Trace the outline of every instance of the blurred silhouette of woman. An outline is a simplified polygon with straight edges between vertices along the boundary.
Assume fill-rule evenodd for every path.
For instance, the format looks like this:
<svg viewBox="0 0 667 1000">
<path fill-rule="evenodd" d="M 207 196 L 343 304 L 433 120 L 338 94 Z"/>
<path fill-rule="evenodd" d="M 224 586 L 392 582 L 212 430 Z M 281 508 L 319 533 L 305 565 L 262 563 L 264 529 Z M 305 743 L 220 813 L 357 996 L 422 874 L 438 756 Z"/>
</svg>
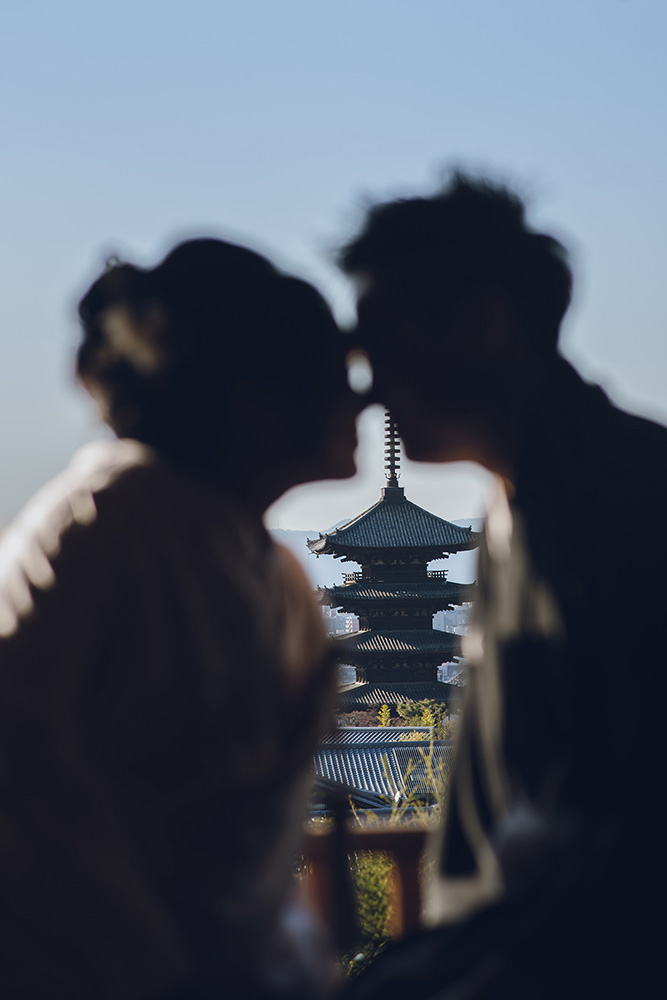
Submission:
<svg viewBox="0 0 667 1000">
<path fill-rule="evenodd" d="M 114 265 L 95 282 L 79 304 L 84 336 L 78 352 L 78 374 L 118 438 L 82 448 L 67 470 L 32 499 L 2 540 L 0 562 L 0 997 L 132 998 L 199 976 L 225 984 L 229 996 L 319 996 L 284 919 L 307 795 L 310 752 L 330 701 L 334 680 L 333 661 L 308 583 L 293 557 L 271 541 L 261 521 L 265 507 L 297 482 L 353 475 L 355 403 L 345 383 L 344 342 L 321 295 L 250 250 L 212 239 L 183 242 L 153 269 Z"/>
</svg>

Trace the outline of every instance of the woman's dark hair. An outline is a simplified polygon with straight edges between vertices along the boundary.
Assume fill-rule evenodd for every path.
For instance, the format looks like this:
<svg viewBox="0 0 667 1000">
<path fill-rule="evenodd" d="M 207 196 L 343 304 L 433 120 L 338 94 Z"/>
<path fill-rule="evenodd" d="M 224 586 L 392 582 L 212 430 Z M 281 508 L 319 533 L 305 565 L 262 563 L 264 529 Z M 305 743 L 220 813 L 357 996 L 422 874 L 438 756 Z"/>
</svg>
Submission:
<svg viewBox="0 0 667 1000">
<path fill-rule="evenodd" d="M 279 272 L 268 260 L 252 250 L 215 239 L 197 239 L 180 244 L 154 269 L 143 269 L 128 263 L 110 267 L 91 287 L 78 305 L 84 336 L 77 355 L 77 375 L 101 405 L 106 420 L 119 436 L 136 437 L 181 461 L 200 462 L 211 456 L 225 433 L 225 402 L 232 386 L 244 381 L 307 395 L 313 372 L 326 364 L 336 338 L 331 312 L 320 294 L 306 282 Z"/>
<path fill-rule="evenodd" d="M 346 273 L 354 274 L 369 270 L 385 270 L 392 273 L 406 298 L 437 316 L 444 316 L 465 287 L 482 279 L 497 283 L 512 299 L 537 352 L 547 356 L 555 352 L 561 322 L 571 300 L 572 274 L 564 247 L 553 237 L 532 231 L 526 224 L 524 205 L 518 196 L 501 186 L 455 172 L 449 184 L 433 196 L 403 199 L 376 205 L 369 211 L 362 231 L 339 253 L 339 264 Z"/>
</svg>

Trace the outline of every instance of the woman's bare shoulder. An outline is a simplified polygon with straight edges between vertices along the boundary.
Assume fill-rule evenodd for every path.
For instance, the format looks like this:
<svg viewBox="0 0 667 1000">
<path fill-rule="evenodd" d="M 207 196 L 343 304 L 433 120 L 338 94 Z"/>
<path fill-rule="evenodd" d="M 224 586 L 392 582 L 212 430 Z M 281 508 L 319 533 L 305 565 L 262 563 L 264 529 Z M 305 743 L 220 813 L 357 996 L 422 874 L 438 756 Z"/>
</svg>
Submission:
<svg viewBox="0 0 667 1000">
<path fill-rule="evenodd" d="M 11 634 L 19 621 L 30 613 L 38 594 L 48 592 L 71 570 L 73 575 L 82 570 L 85 562 L 99 555 L 99 541 L 106 528 L 99 523 L 100 499 L 106 492 L 124 481 L 129 483 L 137 470 L 149 468 L 153 460 L 150 452 L 137 443 L 129 441 L 111 441 L 87 445 L 75 454 L 67 468 L 39 490 L 23 508 L 0 538 L 0 636 Z"/>
</svg>

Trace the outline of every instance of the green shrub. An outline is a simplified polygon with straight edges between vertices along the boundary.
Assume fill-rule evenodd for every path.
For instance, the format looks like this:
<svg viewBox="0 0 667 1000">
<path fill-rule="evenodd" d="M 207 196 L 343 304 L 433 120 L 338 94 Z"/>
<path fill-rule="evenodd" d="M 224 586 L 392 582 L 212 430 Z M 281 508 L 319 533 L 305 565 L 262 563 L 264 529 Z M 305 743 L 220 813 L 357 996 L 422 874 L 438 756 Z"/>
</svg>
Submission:
<svg viewBox="0 0 667 1000">
<path fill-rule="evenodd" d="M 426 699 L 419 701 L 407 701 L 399 702 L 397 706 L 397 712 L 407 726 L 429 726 L 434 728 L 434 738 L 440 740 L 451 740 L 455 737 L 456 720 L 450 718 L 448 705 L 433 699 Z"/>
<path fill-rule="evenodd" d="M 362 938 L 366 942 L 380 943 L 387 940 L 389 931 L 389 909 L 388 898 L 392 868 L 391 856 L 380 852 L 362 852 L 350 856 L 350 866 L 357 903 L 357 917 Z"/>
</svg>

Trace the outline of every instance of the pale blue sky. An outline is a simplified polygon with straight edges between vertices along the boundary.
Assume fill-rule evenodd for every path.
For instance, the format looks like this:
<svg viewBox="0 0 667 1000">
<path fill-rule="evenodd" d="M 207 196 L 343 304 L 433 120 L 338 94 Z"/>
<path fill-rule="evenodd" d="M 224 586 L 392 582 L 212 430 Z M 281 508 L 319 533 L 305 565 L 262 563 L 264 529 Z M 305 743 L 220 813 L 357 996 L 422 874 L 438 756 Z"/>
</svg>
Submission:
<svg viewBox="0 0 667 1000">
<path fill-rule="evenodd" d="M 244 0 L 244 4 L 207 1 L 119 0 L 114 3 L 23 0 L 0 9 L 0 261 L 3 279 L 0 301 L 0 524 L 6 521 L 37 486 L 60 468 L 77 445 L 97 433 L 91 408 L 71 384 L 69 372 L 76 335 L 73 303 L 110 252 L 153 263 L 177 237 L 201 232 L 240 235 L 321 284 L 342 317 L 350 316 L 351 296 L 329 262 L 330 249 L 355 228 L 365 198 L 429 188 L 448 163 L 489 169 L 530 196 L 533 220 L 562 236 L 573 253 L 577 274 L 576 301 L 565 336 L 566 353 L 625 404 L 667 421 L 664 271 L 665 265 L 667 137 L 665 127 L 667 6 L 663 0 L 316 0 Z M 382 480 L 378 414 L 363 421 L 362 473 L 352 484 L 303 488 L 287 496 L 272 512 L 271 521 L 285 527 L 322 528 L 373 503 Z M 451 518 L 479 515 L 486 482 L 469 468 L 427 469 L 408 467 L 403 480 L 412 498 Z"/>
</svg>

